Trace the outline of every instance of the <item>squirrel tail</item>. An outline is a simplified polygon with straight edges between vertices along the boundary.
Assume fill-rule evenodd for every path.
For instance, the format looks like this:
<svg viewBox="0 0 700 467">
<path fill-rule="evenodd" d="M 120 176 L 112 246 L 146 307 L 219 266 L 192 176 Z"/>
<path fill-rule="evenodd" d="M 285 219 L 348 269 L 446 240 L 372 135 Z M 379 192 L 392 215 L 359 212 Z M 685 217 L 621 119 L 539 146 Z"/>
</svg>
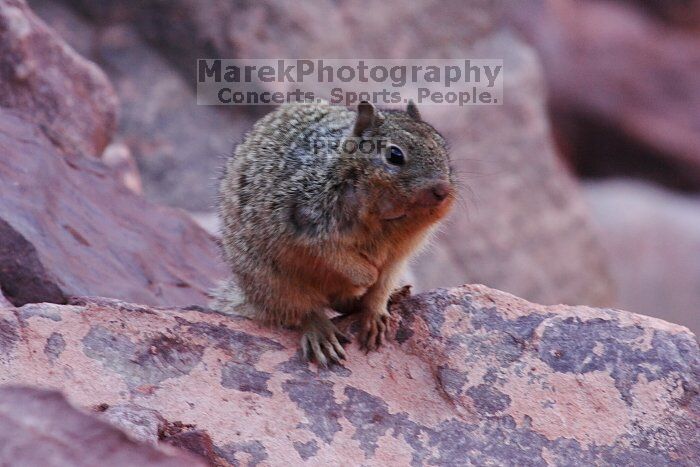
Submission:
<svg viewBox="0 0 700 467">
<path fill-rule="evenodd" d="M 210 303 L 209 306 L 216 311 L 228 315 L 235 315 L 249 317 L 255 317 L 255 313 L 251 306 L 247 304 L 243 293 L 233 278 L 231 278 L 221 283 L 219 287 L 212 291 L 213 299 Z"/>
</svg>

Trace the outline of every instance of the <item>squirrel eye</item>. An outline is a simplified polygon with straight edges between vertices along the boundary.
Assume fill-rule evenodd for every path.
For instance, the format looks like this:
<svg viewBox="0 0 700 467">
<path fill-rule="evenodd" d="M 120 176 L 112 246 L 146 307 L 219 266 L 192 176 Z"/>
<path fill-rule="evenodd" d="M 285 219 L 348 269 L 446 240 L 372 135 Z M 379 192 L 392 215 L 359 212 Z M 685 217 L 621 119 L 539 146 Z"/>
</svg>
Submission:
<svg viewBox="0 0 700 467">
<path fill-rule="evenodd" d="M 405 157 L 402 150 L 396 146 L 391 146 L 389 150 L 386 155 L 386 159 L 390 164 L 397 165 L 403 165 L 405 162 Z"/>
</svg>

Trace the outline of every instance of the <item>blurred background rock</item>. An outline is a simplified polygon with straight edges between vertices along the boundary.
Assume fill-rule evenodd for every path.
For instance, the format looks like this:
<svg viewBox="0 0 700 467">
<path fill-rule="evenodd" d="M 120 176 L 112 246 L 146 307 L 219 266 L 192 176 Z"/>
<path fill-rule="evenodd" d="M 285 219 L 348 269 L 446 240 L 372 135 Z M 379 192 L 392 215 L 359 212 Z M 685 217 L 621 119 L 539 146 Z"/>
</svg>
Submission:
<svg viewBox="0 0 700 467">
<path fill-rule="evenodd" d="M 185 209 L 209 230 L 217 232 L 213 207 L 218 167 L 226 154 L 267 107 L 204 107 L 195 105 L 193 71 L 196 58 L 331 57 L 378 58 L 505 57 L 506 104 L 499 107 L 477 108 L 427 107 L 420 112 L 450 139 L 456 164 L 465 184 L 461 202 L 433 245 L 415 265 L 413 280 L 421 288 L 479 282 L 543 303 L 606 305 L 656 315 L 700 331 L 700 112 L 700 1 L 583 0 L 411 1 L 321 0 L 314 2 L 204 0 L 134 1 L 32 0 L 29 6 L 80 54 L 96 63 L 111 80 L 121 104 L 116 133 L 103 158 L 114 162 L 128 187 L 153 201 Z M 96 135 L 97 146 L 104 148 L 103 135 Z"/>
</svg>

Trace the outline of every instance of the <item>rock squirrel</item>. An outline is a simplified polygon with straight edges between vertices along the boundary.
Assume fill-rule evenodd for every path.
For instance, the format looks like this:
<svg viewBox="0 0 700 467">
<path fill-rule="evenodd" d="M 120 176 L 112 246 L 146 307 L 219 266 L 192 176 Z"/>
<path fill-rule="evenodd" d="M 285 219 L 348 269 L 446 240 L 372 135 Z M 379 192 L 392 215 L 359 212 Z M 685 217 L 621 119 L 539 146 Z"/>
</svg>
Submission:
<svg viewBox="0 0 700 467">
<path fill-rule="evenodd" d="M 213 306 L 222 312 L 248 316 L 266 324 L 299 328 L 303 333 L 301 345 L 305 359 L 315 358 L 320 365 L 346 358 L 341 342 L 346 338 L 329 319 L 326 312 L 359 313 L 361 346 L 368 351 L 377 348 L 386 337 L 388 323 L 387 300 L 409 256 L 416 251 L 451 206 L 456 192 L 446 144 L 441 135 L 422 119 L 412 101 L 404 111 L 392 110 L 381 111 L 363 100 L 355 111 L 323 102 L 316 104 L 287 104 L 260 119 L 227 161 L 220 184 L 219 203 L 224 253 L 234 277 L 218 291 Z"/>
</svg>

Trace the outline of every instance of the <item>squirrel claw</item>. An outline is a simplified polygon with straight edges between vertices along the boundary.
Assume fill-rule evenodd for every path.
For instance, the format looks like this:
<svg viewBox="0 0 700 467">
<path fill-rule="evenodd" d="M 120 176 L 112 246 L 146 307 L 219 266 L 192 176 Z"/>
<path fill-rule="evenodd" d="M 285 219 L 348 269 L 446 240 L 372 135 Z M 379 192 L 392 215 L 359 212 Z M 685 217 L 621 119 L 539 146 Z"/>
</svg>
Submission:
<svg viewBox="0 0 700 467">
<path fill-rule="evenodd" d="M 327 368 L 328 366 L 327 358 L 321 350 L 318 337 L 314 332 L 306 332 L 302 338 L 302 350 L 305 360 L 310 361 L 314 358 L 320 367 Z"/>
<path fill-rule="evenodd" d="M 301 340 L 301 347 L 304 360 L 308 361 L 315 360 L 320 367 L 328 368 L 329 362 L 342 365 L 342 361 L 347 358 L 346 354 L 340 340 L 349 342 L 349 338 L 341 332 L 329 321 L 320 325 L 317 323 L 310 324 L 305 330 Z"/>
<path fill-rule="evenodd" d="M 385 311 L 378 313 L 366 313 L 362 316 L 361 321 L 362 325 L 360 333 L 360 347 L 367 354 L 371 351 L 378 349 L 386 340 L 386 335 L 389 325 L 389 321 L 390 315 Z"/>
</svg>

